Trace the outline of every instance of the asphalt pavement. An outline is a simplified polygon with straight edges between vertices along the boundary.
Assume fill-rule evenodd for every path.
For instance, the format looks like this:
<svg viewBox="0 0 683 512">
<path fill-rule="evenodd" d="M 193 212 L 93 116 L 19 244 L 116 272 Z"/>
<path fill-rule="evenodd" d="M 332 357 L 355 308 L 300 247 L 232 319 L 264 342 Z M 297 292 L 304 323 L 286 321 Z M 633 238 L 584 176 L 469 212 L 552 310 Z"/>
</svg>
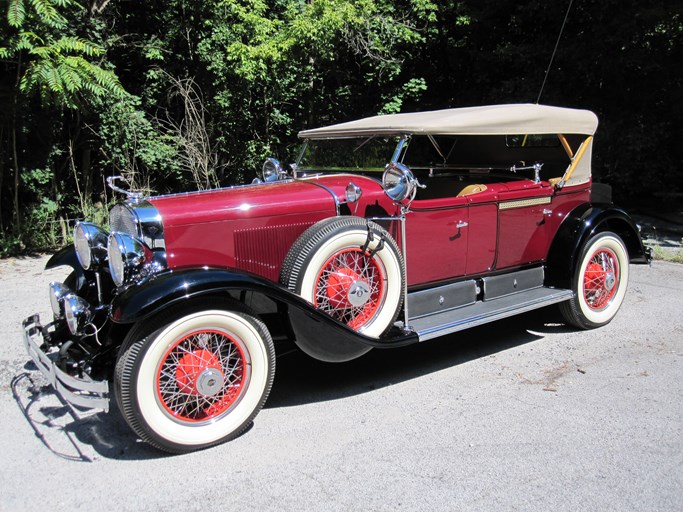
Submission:
<svg viewBox="0 0 683 512">
<path fill-rule="evenodd" d="M 578 331 L 565 326 L 554 308 L 546 309 L 403 349 L 374 351 L 356 361 L 337 365 L 318 363 L 295 351 L 278 359 L 274 391 L 251 429 L 231 443 L 179 457 L 163 454 L 139 441 L 115 411 L 74 419 L 35 372 L 28 371 L 19 326 L 21 319 L 36 311 L 48 313 L 47 282 L 64 276 L 59 271 L 41 272 L 45 257 L 0 261 L 0 278 L 3 294 L 0 300 L 0 412 L 2 419 L 0 479 L 0 510 L 183 511 L 400 511 L 681 511 L 683 503 L 683 265 L 656 262 L 651 266 L 631 266 L 631 280 L 623 308 L 611 324 L 593 331 Z"/>
</svg>

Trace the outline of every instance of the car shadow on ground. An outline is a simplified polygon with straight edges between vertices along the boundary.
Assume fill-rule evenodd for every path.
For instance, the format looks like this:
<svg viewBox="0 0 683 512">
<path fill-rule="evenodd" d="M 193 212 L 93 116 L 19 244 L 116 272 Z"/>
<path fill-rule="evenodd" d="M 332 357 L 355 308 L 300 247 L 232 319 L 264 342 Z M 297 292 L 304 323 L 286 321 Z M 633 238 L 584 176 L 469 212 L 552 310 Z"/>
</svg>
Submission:
<svg viewBox="0 0 683 512">
<path fill-rule="evenodd" d="M 357 359 L 344 363 L 326 363 L 315 360 L 297 350 L 278 358 L 275 381 L 265 408 L 288 407 L 349 397 L 424 376 L 435 372 L 542 339 L 546 333 L 569 332 L 573 330 L 565 325 L 557 309 L 550 307 L 506 319 L 403 348 L 393 349 L 376 349 Z"/>
<path fill-rule="evenodd" d="M 562 323 L 556 308 L 546 308 L 411 346 L 393 350 L 375 350 L 356 360 L 339 364 L 324 363 L 314 360 L 296 349 L 278 358 L 275 382 L 265 408 L 295 407 L 303 404 L 336 400 L 369 392 L 402 382 L 422 377 L 435 372 L 542 339 L 544 334 L 573 331 Z M 111 411 L 84 415 L 59 401 L 49 385 L 36 379 L 36 373 L 27 371 L 16 376 L 11 384 L 15 399 L 36 436 L 48 450 L 61 458 L 74 461 L 92 462 L 99 457 L 118 460 L 145 460 L 170 456 L 139 440 L 127 425 L 117 408 L 115 400 L 111 400 Z"/>
</svg>

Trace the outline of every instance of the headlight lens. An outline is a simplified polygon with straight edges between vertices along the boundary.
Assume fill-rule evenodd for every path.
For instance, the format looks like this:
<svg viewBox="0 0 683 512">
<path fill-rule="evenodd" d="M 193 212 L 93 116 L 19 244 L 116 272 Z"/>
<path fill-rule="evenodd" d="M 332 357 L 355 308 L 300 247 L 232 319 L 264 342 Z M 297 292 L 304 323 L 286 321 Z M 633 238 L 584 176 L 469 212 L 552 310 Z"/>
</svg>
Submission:
<svg viewBox="0 0 683 512">
<path fill-rule="evenodd" d="M 284 172 L 281 165 L 279 161 L 273 158 L 267 158 L 264 164 L 262 169 L 263 179 L 264 182 L 272 182 L 277 181 Z"/>
<path fill-rule="evenodd" d="M 74 245 L 79 262 L 83 268 L 87 270 L 96 267 L 103 262 L 106 255 L 107 239 L 107 234 L 94 224 L 85 222 L 78 222 L 75 226 L 73 235 L 74 241 Z"/>
<path fill-rule="evenodd" d="M 50 296 L 50 302 L 55 318 L 64 318 L 64 303 L 63 299 L 68 295 L 72 294 L 71 290 L 63 284 L 59 282 L 54 281 L 49 284 Z"/>
<path fill-rule="evenodd" d="M 346 201 L 349 203 L 353 203 L 359 200 L 362 194 L 362 189 L 356 185 L 352 181 L 346 186 L 345 193 Z"/>
<path fill-rule="evenodd" d="M 411 196 L 415 190 L 416 186 L 416 181 L 412 173 L 408 167 L 398 162 L 392 162 L 386 166 L 382 179 L 385 192 L 392 200 L 399 202 L 403 201 Z"/>
<path fill-rule="evenodd" d="M 152 251 L 141 241 L 124 233 L 114 232 L 109 235 L 108 244 L 108 257 L 110 273 L 113 281 L 117 286 L 121 286 L 130 280 L 130 279 L 144 264 L 152 259 Z"/>
<path fill-rule="evenodd" d="M 75 295 L 71 294 L 64 297 L 64 313 L 67 325 L 72 334 L 84 334 L 85 327 L 91 323 L 92 317 L 90 306 L 86 301 Z"/>
</svg>

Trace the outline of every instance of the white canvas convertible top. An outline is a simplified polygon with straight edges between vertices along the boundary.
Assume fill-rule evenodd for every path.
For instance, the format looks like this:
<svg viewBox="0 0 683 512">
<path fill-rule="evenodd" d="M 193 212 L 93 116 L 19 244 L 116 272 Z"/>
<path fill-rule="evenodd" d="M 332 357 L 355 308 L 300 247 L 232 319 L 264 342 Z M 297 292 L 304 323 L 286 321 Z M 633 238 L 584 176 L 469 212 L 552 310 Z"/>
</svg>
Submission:
<svg viewBox="0 0 683 512">
<path fill-rule="evenodd" d="M 577 134 L 594 135 L 599 121 L 592 111 L 533 104 L 506 104 L 486 106 L 459 108 L 433 111 L 375 116 L 353 121 L 299 132 L 298 137 L 312 139 L 336 137 L 346 137 L 370 135 L 394 135 L 413 134 L 436 135 L 505 135 L 528 134 Z"/>
</svg>

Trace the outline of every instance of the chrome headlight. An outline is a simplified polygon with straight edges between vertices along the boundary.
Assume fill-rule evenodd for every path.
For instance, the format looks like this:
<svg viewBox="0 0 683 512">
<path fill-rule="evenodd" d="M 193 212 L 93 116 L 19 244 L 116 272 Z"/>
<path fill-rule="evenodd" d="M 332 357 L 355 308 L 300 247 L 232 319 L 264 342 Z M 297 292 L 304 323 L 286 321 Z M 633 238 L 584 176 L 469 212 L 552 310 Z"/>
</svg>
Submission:
<svg viewBox="0 0 683 512">
<path fill-rule="evenodd" d="M 347 203 L 353 203 L 359 200 L 362 194 L 362 189 L 358 186 L 351 182 L 346 186 L 345 192 L 345 196 Z"/>
<path fill-rule="evenodd" d="M 67 325 L 72 334 L 83 334 L 87 325 L 91 324 L 92 318 L 92 312 L 89 304 L 83 299 L 71 293 L 64 298 L 64 313 Z"/>
<path fill-rule="evenodd" d="M 153 255 L 151 249 L 138 239 L 124 233 L 114 232 L 109 235 L 108 244 L 108 257 L 110 273 L 113 280 L 116 286 L 121 286 L 130 280 L 133 275 L 146 263 L 152 260 Z"/>
<path fill-rule="evenodd" d="M 279 161 L 273 158 L 267 158 L 262 168 L 263 182 L 273 182 L 279 180 L 281 175 L 285 174 L 281 165 Z"/>
<path fill-rule="evenodd" d="M 64 318 L 64 297 L 73 293 L 69 288 L 62 283 L 54 281 L 49 284 L 50 302 L 55 318 Z"/>
<path fill-rule="evenodd" d="M 78 222 L 75 226 L 73 235 L 75 248 L 77 257 L 82 267 L 87 270 L 94 268 L 101 264 L 105 259 L 107 252 L 107 234 L 94 224 L 85 222 Z"/>
<path fill-rule="evenodd" d="M 393 162 L 386 165 L 382 180 L 385 193 L 393 200 L 397 202 L 401 202 L 412 196 L 417 187 L 417 182 L 409 168 L 404 164 L 397 162 Z"/>
</svg>

